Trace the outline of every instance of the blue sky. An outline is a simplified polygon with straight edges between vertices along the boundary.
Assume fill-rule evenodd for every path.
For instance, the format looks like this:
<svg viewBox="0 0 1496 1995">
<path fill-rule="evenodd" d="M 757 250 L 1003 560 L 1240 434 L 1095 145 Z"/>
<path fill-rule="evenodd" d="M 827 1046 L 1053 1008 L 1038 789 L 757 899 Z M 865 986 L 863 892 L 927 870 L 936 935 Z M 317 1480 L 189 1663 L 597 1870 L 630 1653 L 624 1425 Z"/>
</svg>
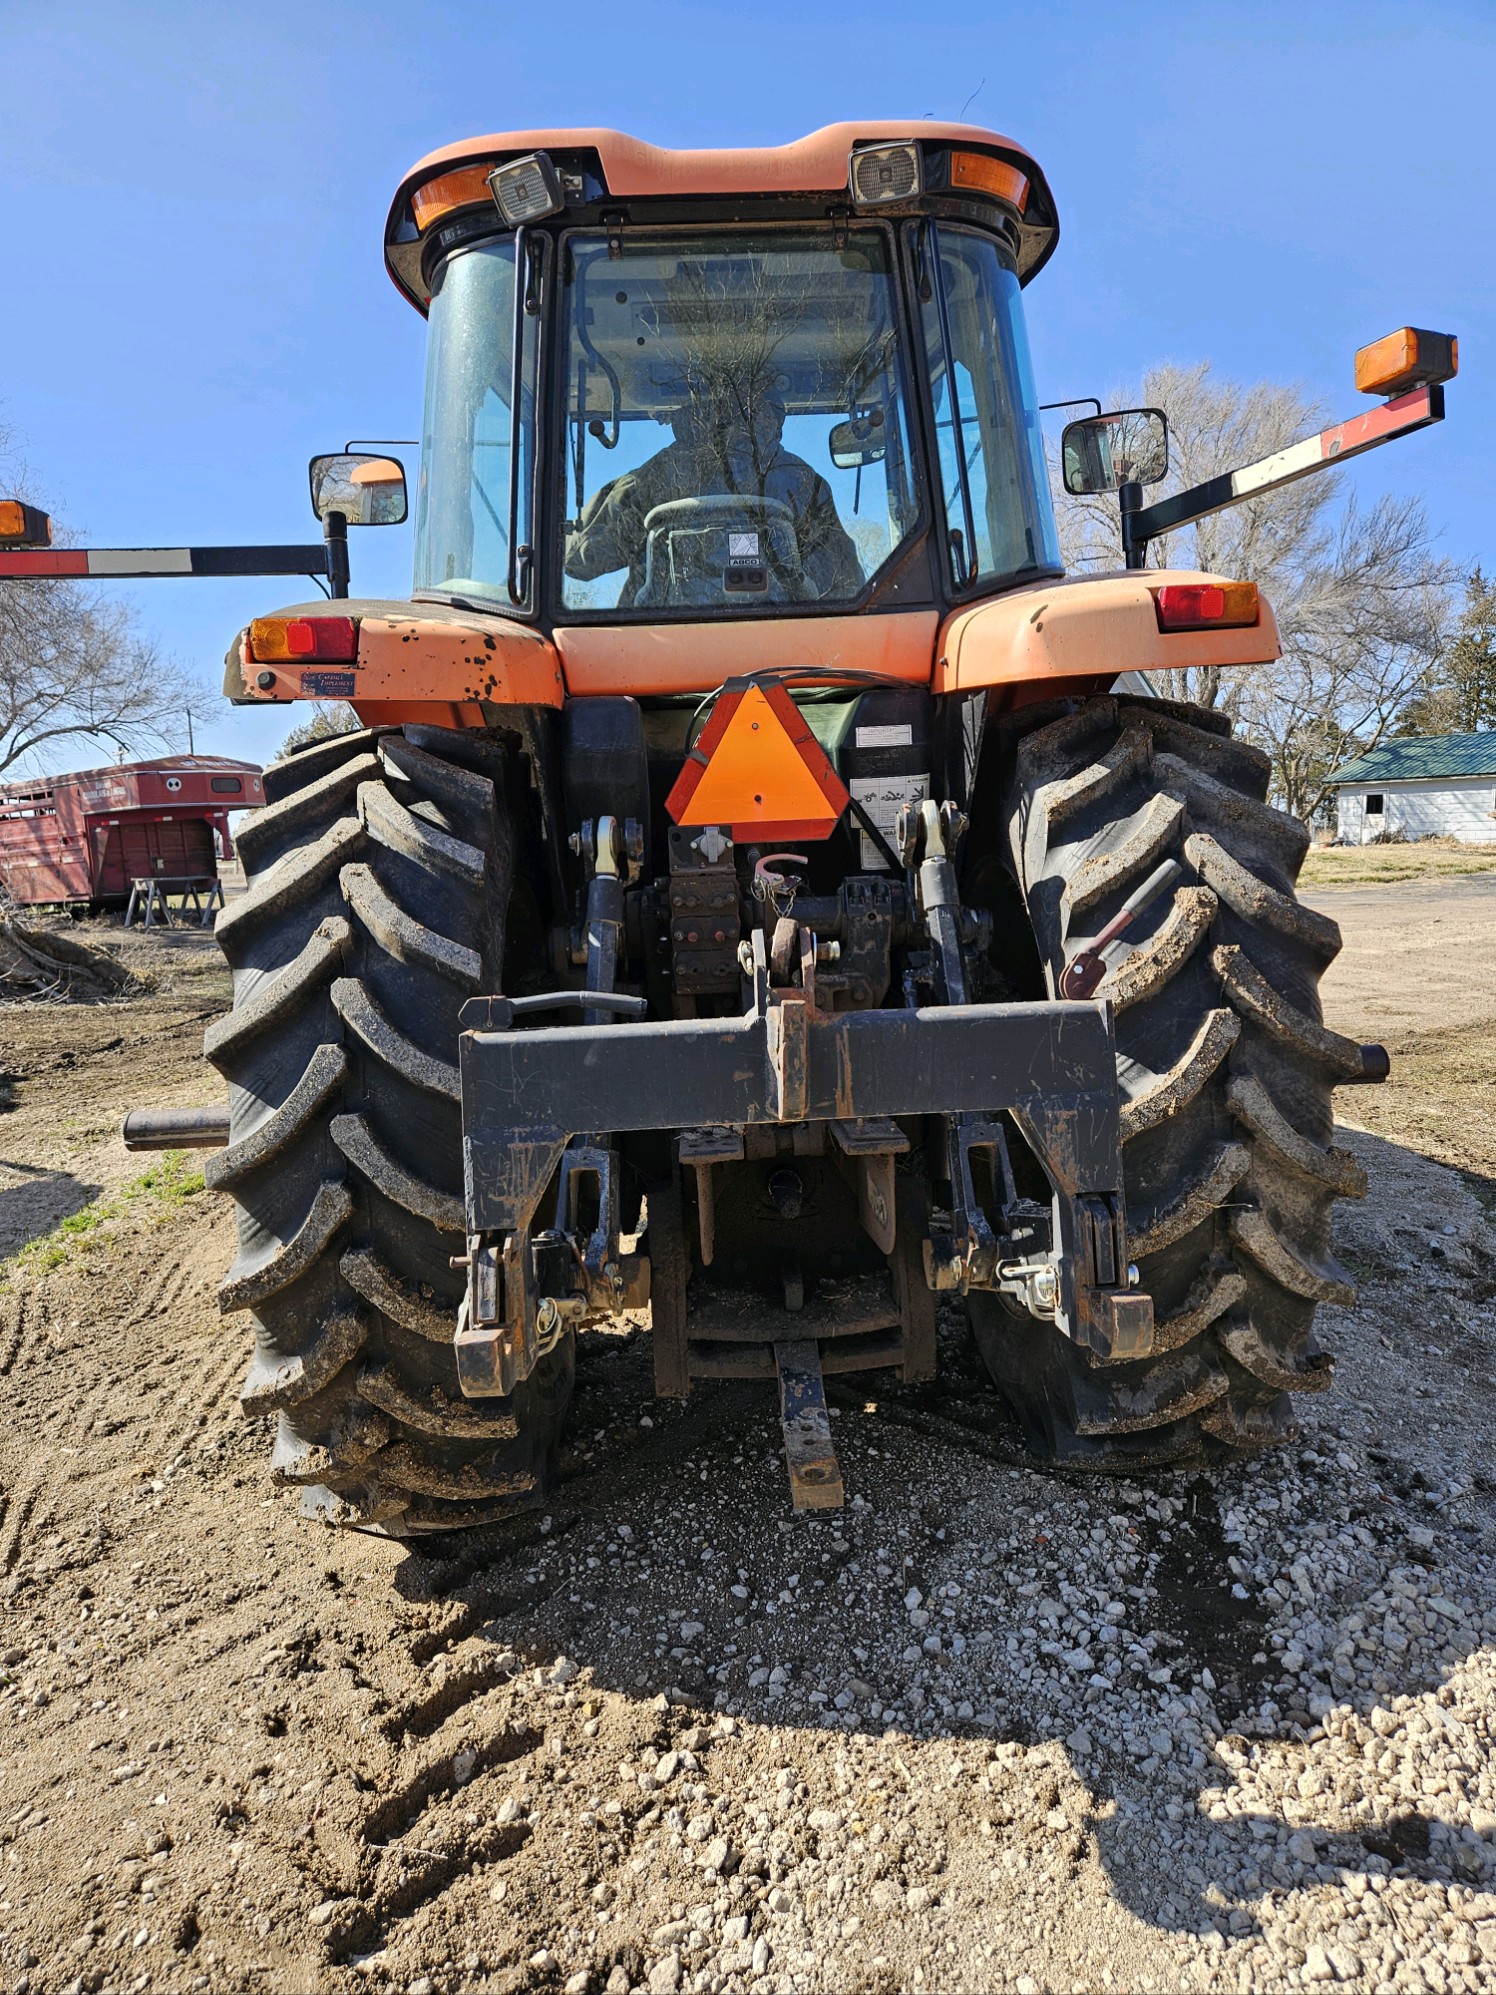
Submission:
<svg viewBox="0 0 1496 1995">
<path fill-rule="evenodd" d="M 525 126 L 608 124 L 675 146 L 782 142 L 837 118 L 969 115 L 1032 146 L 1060 204 L 1062 239 L 1056 258 L 1025 295 L 1041 397 L 1100 393 L 1158 360 L 1209 358 L 1223 374 L 1296 380 L 1347 416 L 1366 406 L 1350 381 L 1354 347 L 1409 321 L 1459 333 L 1462 369 L 1444 426 L 1374 454 L 1344 474 L 1364 490 L 1420 494 L 1453 558 L 1496 565 L 1492 104 L 1496 104 L 1496 7 L 1491 0 L 1217 0 L 1144 7 L 1075 0 L 763 5 L 411 5 L 405 0 L 210 6 L 0 2 L 0 175 L 6 211 L 0 342 L 0 412 L 20 431 L 35 480 L 58 513 L 95 545 L 311 539 L 304 461 L 350 436 L 412 435 L 418 425 L 424 327 L 382 273 L 381 226 L 397 179 L 427 149 L 473 134 Z M 142 622 L 167 650 L 216 686 L 226 645 L 242 622 L 296 596 L 296 583 L 177 581 L 137 585 Z M 411 555 L 408 528 L 353 536 L 354 592 L 406 593 Z M 267 757 L 289 721 L 226 707 L 198 746 Z"/>
</svg>

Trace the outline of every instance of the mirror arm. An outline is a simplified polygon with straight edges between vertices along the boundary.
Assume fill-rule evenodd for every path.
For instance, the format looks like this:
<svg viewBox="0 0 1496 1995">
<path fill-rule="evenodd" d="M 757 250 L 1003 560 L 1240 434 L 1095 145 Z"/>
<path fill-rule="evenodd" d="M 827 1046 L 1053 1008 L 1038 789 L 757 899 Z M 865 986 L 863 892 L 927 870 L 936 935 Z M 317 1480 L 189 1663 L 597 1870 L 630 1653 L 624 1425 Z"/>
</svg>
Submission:
<svg viewBox="0 0 1496 1995">
<path fill-rule="evenodd" d="M 1443 386 L 1429 385 L 1388 401 L 1370 413 L 1334 425 L 1277 453 L 1231 472 L 1227 472 L 1128 515 L 1125 505 L 1123 516 L 1124 549 L 1130 540 L 1139 553 L 1138 567 L 1150 539 L 1250 499 L 1255 499 L 1445 418 Z"/>
<path fill-rule="evenodd" d="M 337 511 L 329 511 L 324 517 L 323 524 L 327 555 L 327 570 L 330 598 L 345 599 L 349 596 L 350 575 L 346 515 Z"/>
<path fill-rule="evenodd" d="M 1137 521 L 1143 509 L 1143 485 L 1132 479 L 1123 483 L 1118 490 L 1120 513 L 1121 538 L 1125 567 L 1130 570 L 1145 567 L 1148 536 L 1137 532 Z"/>
</svg>

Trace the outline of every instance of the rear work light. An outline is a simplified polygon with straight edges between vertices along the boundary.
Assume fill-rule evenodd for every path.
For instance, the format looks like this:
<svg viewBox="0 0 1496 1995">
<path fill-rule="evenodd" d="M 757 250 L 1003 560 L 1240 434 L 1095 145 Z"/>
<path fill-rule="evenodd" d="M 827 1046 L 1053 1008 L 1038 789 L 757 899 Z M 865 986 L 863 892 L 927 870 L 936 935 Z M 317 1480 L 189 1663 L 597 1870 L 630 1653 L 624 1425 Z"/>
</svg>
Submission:
<svg viewBox="0 0 1496 1995">
<path fill-rule="evenodd" d="M 976 191 L 996 196 L 1009 204 L 1021 215 L 1027 204 L 1030 188 L 1029 180 L 1017 167 L 983 154 L 958 151 L 952 153 L 950 161 L 950 181 L 952 189 Z"/>
<path fill-rule="evenodd" d="M 1153 590 L 1158 626 L 1161 631 L 1172 632 L 1256 626 L 1260 619 L 1258 587 L 1252 582 L 1165 584 Z"/>
<path fill-rule="evenodd" d="M 417 229 L 423 232 L 434 223 L 457 208 L 485 202 L 490 196 L 489 177 L 494 169 L 491 161 L 442 174 L 416 190 L 412 197 L 412 212 Z"/>
<path fill-rule="evenodd" d="M 318 661 L 353 662 L 357 659 L 358 621 L 347 617 L 314 617 L 300 618 L 270 617 L 253 620 L 250 627 L 250 657 L 256 663 Z"/>
<path fill-rule="evenodd" d="M 496 167 L 488 175 L 487 184 L 503 219 L 513 228 L 540 220 L 560 211 L 565 204 L 559 173 L 546 153 L 535 153 Z"/>
<path fill-rule="evenodd" d="M 1405 327 L 1357 351 L 1355 358 L 1355 384 L 1358 392 L 1396 397 L 1415 387 L 1440 384 L 1456 376 L 1458 367 L 1458 342 L 1456 336 Z"/>
<path fill-rule="evenodd" d="M 51 540 L 51 522 L 49 516 L 39 509 L 15 500 L 0 500 L 0 546 L 35 549 L 49 547 Z"/>
<path fill-rule="evenodd" d="M 869 207 L 916 198 L 923 190 L 922 162 L 918 146 L 911 143 L 858 148 L 850 154 L 849 179 L 853 204 L 858 207 Z"/>
</svg>

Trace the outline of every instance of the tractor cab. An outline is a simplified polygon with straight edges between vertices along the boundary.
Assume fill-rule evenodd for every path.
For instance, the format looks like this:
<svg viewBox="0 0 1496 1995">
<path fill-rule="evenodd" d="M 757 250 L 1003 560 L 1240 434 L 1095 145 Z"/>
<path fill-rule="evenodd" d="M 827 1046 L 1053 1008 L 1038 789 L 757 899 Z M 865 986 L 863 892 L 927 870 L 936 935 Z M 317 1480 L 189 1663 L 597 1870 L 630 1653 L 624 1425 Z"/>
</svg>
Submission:
<svg viewBox="0 0 1496 1995">
<path fill-rule="evenodd" d="M 918 138 L 840 126 L 771 153 L 666 154 L 611 133 L 523 134 L 475 142 L 423 163 L 396 198 L 386 242 L 391 274 L 431 319 L 417 522 L 416 593 L 556 625 L 816 617 L 866 610 L 933 609 L 1061 569 L 1019 294 L 1054 242 L 1052 206 L 1036 166 L 1007 140 L 974 128 L 927 126 Z"/>
</svg>

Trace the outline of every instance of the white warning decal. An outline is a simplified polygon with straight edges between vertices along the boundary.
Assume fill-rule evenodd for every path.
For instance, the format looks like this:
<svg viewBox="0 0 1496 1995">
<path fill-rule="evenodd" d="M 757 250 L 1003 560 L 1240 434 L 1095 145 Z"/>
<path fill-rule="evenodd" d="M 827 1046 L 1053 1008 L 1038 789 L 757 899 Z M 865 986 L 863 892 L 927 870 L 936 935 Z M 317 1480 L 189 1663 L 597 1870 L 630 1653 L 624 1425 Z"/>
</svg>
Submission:
<svg viewBox="0 0 1496 1995">
<path fill-rule="evenodd" d="M 928 797 L 930 790 L 929 773 L 900 773 L 877 777 L 853 777 L 848 784 L 852 797 L 861 803 L 874 824 L 897 851 L 895 829 L 899 811 L 904 804 L 916 804 Z M 865 830 L 860 830 L 861 866 L 868 870 L 888 870 L 887 862 Z"/>
</svg>

